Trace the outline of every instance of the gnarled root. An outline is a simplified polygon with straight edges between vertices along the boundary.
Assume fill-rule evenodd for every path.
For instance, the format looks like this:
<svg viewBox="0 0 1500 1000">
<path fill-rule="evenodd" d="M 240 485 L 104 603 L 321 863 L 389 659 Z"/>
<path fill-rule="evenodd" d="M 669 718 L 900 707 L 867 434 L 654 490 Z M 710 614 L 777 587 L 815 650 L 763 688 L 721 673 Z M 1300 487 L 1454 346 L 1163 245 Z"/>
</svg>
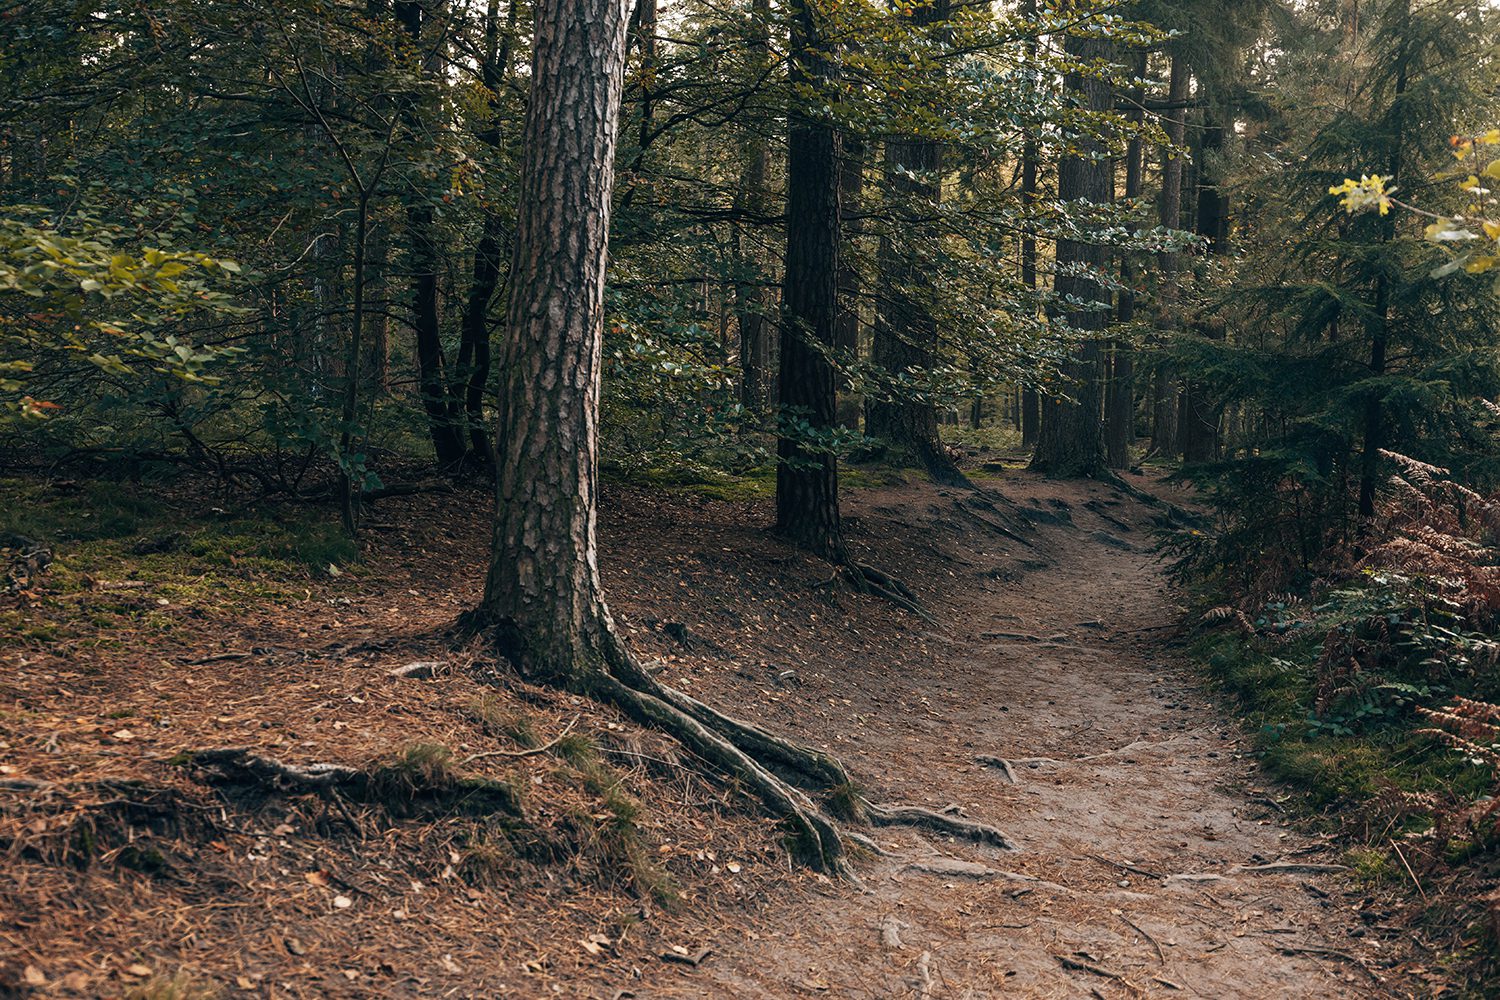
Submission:
<svg viewBox="0 0 1500 1000">
<path fill-rule="evenodd" d="M 998 848 L 1005 851 L 1019 851 L 1019 847 L 1002 831 L 993 826 L 964 818 L 915 806 L 901 805 L 881 805 L 865 802 L 865 809 L 871 824 L 877 826 L 910 826 L 959 837 Z"/>
<path fill-rule="evenodd" d="M 590 679 L 587 692 L 617 707 L 640 722 L 671 734 L 699 757 L 741 782 L 763 802 L 767 809 L 786 823 L 793 835 L 795 850 L 803 861 L 822 871 L 846 872 L 843 843 L 835 826 L 805 794 L 778 778 L 745 752 L 661 695 L 669 690 L 651 681 L 657 692 L 641 690 L 608 673 L 601 672 Z"/>
<path fill-rule="evenodd" d="M 869 837 L 840 829 L 807 795 L 787 782 L 828 797 L 846 818 L 879 826 L 913 826 L 1010 851 L 1019 850 L 1011 839 L 994 826 L 914 806 L 873 804 L 857 790 L 842 763 L 833 756 L 774 735 L 756 725 L 730 717 L 681 692 L 661 684 L 639 664 L 618 638 L 611 633 L 607 658 L 612 671 L 599 680 L 599 689 L 589 692 L 622 708 L 640 721 L 673 735 L 699 756 L 744 782 L 774 814 L 784 816 L 798 838 L 805 860 L 824 870 L 847 871 L 841 840 L 847 839 L 884 854 Z M 787 775 L 785 782 L 771 770 Z"/>
<path fill-rule="evenodd" d="M 864 564 L 851 562 L 840 568 L 839 577 L 849 584 L 857 592 L 879 597 L 899 606 L 929 622 L 934 622 L 935 618 L 917 601 L 915 594 L 899 580 L 873 567 Z"/>
</svg>

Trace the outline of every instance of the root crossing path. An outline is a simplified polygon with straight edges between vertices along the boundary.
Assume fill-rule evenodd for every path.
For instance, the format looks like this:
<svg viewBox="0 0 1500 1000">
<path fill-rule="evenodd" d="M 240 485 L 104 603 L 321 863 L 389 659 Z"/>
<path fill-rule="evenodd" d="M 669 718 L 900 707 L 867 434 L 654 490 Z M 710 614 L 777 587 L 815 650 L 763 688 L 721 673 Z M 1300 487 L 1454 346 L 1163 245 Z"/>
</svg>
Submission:
<svg viewBox="0 0 1500 1000">
<path fill-rule="evenodd" d="M 807 704 L 842 705 L 851 730 L 836 739 L 823 712 L 790 721 L 788 734 L 832 749 L 879 798 L 950 810 L 1003 828 L 1021 847 L 1015 854 L 903 830 L 875 830 L 883 855 L 858 863 L 861 885 L 809 878 L 810 887 L 778 900 L 746 925 L 706 930 L 714 955 L 699 965 L 634 987 L 637 997 L 1061 998 L 1092 997 L 1330 998 L 1408 996 L 1393 970 L 1400 938 L 1337 865 L 1338 855 L 1283 823 L 1277 789 L 1263 780 L 1235 721 L 1213 706 L 1175 640 L 1179 613 L 1151 544 L 1152 510 L 1106 486 L 1015 477 L 1004 491 L 1043 520 L 1031 547 L 998 536 L 955 559 L 953 573 L 969 582 L 951 589 L 939 624 L 923 637 L 933 652 L 922 668 L 884 675 L 828 669 L 798 694 Z M 944 517 L 929 488 L 908 498 L 882 493 L 861 502 L 886 515 Z"/>
</svg>

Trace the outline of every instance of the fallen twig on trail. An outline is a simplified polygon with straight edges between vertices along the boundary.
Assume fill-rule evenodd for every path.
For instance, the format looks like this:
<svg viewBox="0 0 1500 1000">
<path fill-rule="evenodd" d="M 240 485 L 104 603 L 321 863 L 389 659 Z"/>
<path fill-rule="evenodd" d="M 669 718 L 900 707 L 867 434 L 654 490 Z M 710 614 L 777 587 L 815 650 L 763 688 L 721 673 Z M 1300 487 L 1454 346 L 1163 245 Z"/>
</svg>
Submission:
<svg viewBox="0 0 1500 1000">
<path fill-rule="evenodd" d="M 1328 948 L 1309 946 L 1299 946 L 1281 945 L 1276 948 L 1285 955 L 1307 955 L 1340 959 L 1356 966 L 1377 983 L 1385 981 L 1375 971 L 1371 969 L 1359 958 L 1346 952 Z"/>
<path fill-rule="evenodd" d="M 1115 915 L 1123 922 L 1139 934 L 1151 944 L 1160 963 L 1165 964 L 1165 958 L 1163 950 L 1160 944 L 1151 934 L 1127 917 L 1120 911 L 1114 911 Z"/>
<path fill-rule="evenodd" d="M 520 758 L 535 756 L 555 748 L 574 728 L 581 718 L 581 715 L 575 715 L 558 735 L 546 743 L 536 747 L 517 751 L 499 749 L 474 753 L 469 755 L 460 762 L 460 766 L 465 766 L 476 760 L 493 757 Z"/>
<path fill-rule="evenodd" d="M 1287 873 L 1310 874 L 1333 873 L 1347 871 L 1349 866 L 1336 864 L 1297 863 L 1293 862 L 1278 862 L 1252 866 L 1238 865 L 1231 869 L 1231 873 L 1251 873 L 1264 874 Z"/>
<path fill-rule="evenodd" d="M 1053 955 L 1054 959 L 1067 969 L 1086 972 L 1123 983 L 1129 984 L 1129 980 L 1122 974 L 1087 961 L 1076 959 L 1067 956 Z"/>
<path fill-rule="evenodd" d="M 1159 879 L 1166 879 L 1165 875 L 1138 867 L 1127 862 L 1120 862 L 1095 854 L 1089 854 L 1088 857 L 1100 862 L 1120 869 L 1147 877 Z"/>
</svg>

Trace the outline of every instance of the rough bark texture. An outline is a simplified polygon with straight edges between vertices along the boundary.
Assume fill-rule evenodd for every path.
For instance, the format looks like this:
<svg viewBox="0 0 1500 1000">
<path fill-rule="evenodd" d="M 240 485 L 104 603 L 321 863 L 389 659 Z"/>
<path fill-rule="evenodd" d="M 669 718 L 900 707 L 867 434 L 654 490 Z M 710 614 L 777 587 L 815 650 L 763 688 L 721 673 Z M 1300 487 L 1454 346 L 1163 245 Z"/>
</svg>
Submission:
<svg viewBox="0 0 1500 1000">
<path fill-rule="evenodd" d="M 537 679 L 564 683 L 601 660 L 605 632 L 611 627 L 597 573 L 595 523 L 599 393 L 608 224 L 624 60 L 625 0 L 557 1 L 537 7 L 531 105 L 526 118 L 526 160 L 521 187 L 501 392 L 497 510 L 493 560 L 486 583 L 484 610 L 497 629 L 504 654 Z"/>
<path fill-rule="evenodd" d="M 778 390 L 780 427 L 776 497 L 777 531 L 795 543 L 834 562 L 847 561 L 839 518 L 837 461 L 833 454 L 809 445 L 795 426 L 804 422 L 816 435 L 836 425 L 835 373 L 824 352 L 833 345 L 836 324 L 839 235 L 838 139 L 833 127 L 796 98 L 789 112 L 787 179 L 787 228 L 781 322 Z M 833 72 L 812 6 L 802 2 L 792 9 L 790 77 L 796 91 L 824 86 Z"/>
<path fill-rule="evenodd" d="M 844 868 L 842 839 L 833 824 L 803 791 L 773 774 L 768 765 L 802 783 L 829 791 L 849 785 L 843 767 L 826 755 L 786 742 L 749 723 L 738 722 L 660 684 L 635 660 L 616 633 L 603 594 L 597 566 L 596 507 L 599 398 L 609 214 L 625 55 L 626 0 L 549 0 L 537 6 L 529 111 L 500 405 L 500 445 L 495 534 L 483 601 L 470 623 L 491 630 L 501 653 L 526 677 L 586 693 L 676 737 L 698 758 L 756 795 L 788 828 L 795 851 L 810 864 L 835 871 Z M 833 271 L 826 274 L 831 301 Z"/>
<path fill-rule="evenodd" d="M 941 144 L 928 139 L 909 137 L 887 141 L 885 152 L 885 189 L 892 202 L 887 213 L 892 228 L 883 233 L 878 250 L 879 282 L 872 345 L 872 362 L 895 379 L 926 374 L 933 366 L 939 339 L 939 327 L 923 295 L 928 291 L 910 252 L 903 251 L 897 240 L 919 248 L 936 238 L 931 220 L 941 202 Z M 935 481 L 946 484 L 967 483 L 944 449 L 940 439 L 936 409 L 931 401 L 902 395 L 899 390 L 884 398 L 871 398 L 866 405 L 866 434 L 889 442 L 897 452 L 918 462 Z M 948 0 L 915 7 L 909 19 L 918 27 L 929 27 L 948 18 Z"/>
<path fill-rule="evenodd" d="M 1031 467 L 1056 477 L 1091 477 L 1107 475 L 1101 420 L 1101 342 L 1088 333 L 1106 328 L 1111 312 L 1106 308 L 1073 311 L 1065 317 L 1069 325 L 1086 336 L 1064 368 L 1070 400 L 1057 397 L 1043 399 L 1040 432 Z M 1064 201 L 1108 202 L 1113 188 L 1108 162 L 1102 159 L 1103 145 L 1095 139 L 1079 142 L 1082 155 L 1064 157 L 1059 164 L 1059 198 Z M 1083 302 L 1110 304 L 1109 291 L 1089 274 L 1070 273 L 1069 268 L 1081 265 L 1101 272 L 1107 261 L 1107 250 L 1100 245 L 1060 239 L 1057 251 L 1058 274 L 1053 285 L 1059 297 L 1071 296 Z M 1070 75 L 1067 85 L 1086 109 L 1106 113 L 1113 105 L 1113 92 L 1106 82 L 1080 75 Z M 1068 37 L 1067 50 L 1080 62 L 1090 62 L 1105 55 L 1105 43 L 1094 38 Z"/>
</svg>

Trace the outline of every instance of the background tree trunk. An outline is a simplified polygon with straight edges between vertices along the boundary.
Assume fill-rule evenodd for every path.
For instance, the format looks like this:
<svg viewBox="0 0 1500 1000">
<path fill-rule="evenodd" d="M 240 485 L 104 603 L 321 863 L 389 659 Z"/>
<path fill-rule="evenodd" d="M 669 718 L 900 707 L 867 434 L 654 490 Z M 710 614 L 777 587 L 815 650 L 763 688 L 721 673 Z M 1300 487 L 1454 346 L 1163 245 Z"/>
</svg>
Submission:
<svg viewBox="0 0 1500 1000">
<path fill-rule="evenodd" d="M 1198 164 L 1198 204 L 1195 229 L 1198 234 L 1208 239 L 1212 256 L 1228 254 L 1228 200 L 1217 180 L 1221 167 L 1216 159 L 1224 146 L 1225 126 L 1223 110 L 1213 110 L 1206 115 L 1202 131 L 1202 150 Z M 1218 452 L 1220 406 L 1197 384 L 1189 379 L 1184 385 L 1181 424 L 1179 430 L 1184 464 L 1196 464 L 1212 461 Z M 1195 324 L 1198 334 L 1211 339 L 1224 339 L 1223 323 L 1215 319 L 1204 319 Z"/>
<path fill-rule="evenodd" d="M 861 276 L 855 252 L 863 235 L 862 207 L 866 146 L 862 137 L 847 133 L 842 138 L 840 181 L 840 202 L 843 240 L 838 271 L 839 312 L 836 321 L 835 348 L 840 364 L 855 361 L 859 357 Z M 849 379 L 841 377 L 838 381 L 838 424 L 849 429 L 858 429 L 861 403 L 852 393 Z"/>
<path fill-rule="evenodd" d="M 1186 140 L 1186 104 L 1190 95 L 1191 78 L 1185 59 L 1179 55 L 1172 55 L 1170 65 L 1167 101 L 1169 108 L 1163 119 L 1163 126 L 1172 147 L 1163 151 L 1161 191 L 1159 201 L 1159 220 L 1162 226 L 1174 230 L 1182 229 L 1182 200 L 1185 165 L 1181 150 Z M 1151 453 L 1170 458 L 1178 453 L 1178 381 L 1173 365 L 1164 361 L 1157 365 L 1153 380 Z M 1170 326 L 1175 320 L 1173 305 L 1177 299 L 1176 276 L 1181 266 L 1180 253 L 1163 251 L 1158 257 L 1160 307 L 1156 323 L 1162 339 L 1171 334 Z"/>
<path fill-rule="evenodd" d="M 1110 293 L 1094 276 L 1065 272 L 1069 265 L 1082 265 L 1101 272 L 1107 263 L 1107 250 L 1101 245 L 1060 239 L 1057 251 L 1058 273 L 1053 283 L 1058 297 L 1071 296 L 1085 302 L 1103 303 L 1107 308 L 1077 311 L 1065 316 L 1070 326 L 1087 337 L 1075 350 L 1072 359 L 1063 366 L 1069 400 L 1055 397 L 1042 400 L 1041 427 L 1031 467 L 1057 477 L 1093 477 L 1107 474 L 1101 420 L 1102 342 L 1088 334 L 1108 327 Z M 1113 186 L 1108 162 L 1102 158 L 1104 147 L 1097 139 L 1080 142 L 1082 155 L 1065 156 L 1059 163 L 1059 200 L 1104 203 L 1110 201 Z M 1084 75 L 1069 75 L 1068 85 L 1089 111 L 1104 112 L 1112 108 L 1113 94 L 1109 83 Z M 1066 40 L 1066 50 L 1082 64 L 1104 57 L 1108 46 L 1099 39 L 1071 36 Z"/>
<path fill-rule="evenodd" d="M 1131 450 L 1135 443 L 1135 347 L 1129 339 L 1116 337 L 1113 345 L 1109 380 L 1105 404 L 1105 437 L 1107 461 L 1111 469 L 1126 469 L 1131 463 Z M 1116 318 L 1123 327 L 1132 323 L 1136 314 L 1134 288 L 1139 276 L 1139 264 L 1133 254 L 1124 254 L 1121 263 L 1121 283 L 1125 289 L 1118 296 Z M 1138 135 L 1127 142 L 1123 196 L 1129 201 L 1142 195 L 1144 175 L 1144 143 Z M 1143 120 L 1144 90 L 1139 85 L 1131 90 L 1129 119 L 1138 126 Z M 1134 75 L 1143 80 L 1147 69 L 1147 53 L 1141 52 L 1135 56 Z"/>
</svg>

